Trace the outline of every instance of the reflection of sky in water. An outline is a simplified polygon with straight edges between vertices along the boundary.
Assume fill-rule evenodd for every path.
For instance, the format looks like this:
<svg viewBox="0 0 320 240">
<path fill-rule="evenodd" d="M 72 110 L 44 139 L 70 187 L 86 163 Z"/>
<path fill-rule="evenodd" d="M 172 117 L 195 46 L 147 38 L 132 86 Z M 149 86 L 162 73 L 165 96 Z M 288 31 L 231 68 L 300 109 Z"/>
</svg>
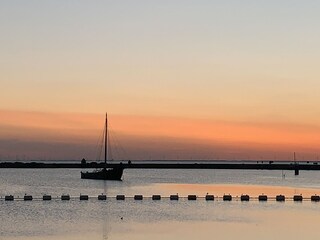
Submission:
<svg viewBox="0 0 320 240">
<path fill-rule="evenodd" d="M 26 202 L 20 201 L 10 202 L 0 201 L 0 211 L 2 218 L 0 225 L 0 239 L 124 239 L 199 239 L 208 238 L 229 239 L 233 238 L 242 239 L 294 239 L 301 238 L 318 239 L 320 234 L 317 230 L 319 204 L 308 201 L 297 203 L 290 201 L 283 203 L 278 203 L 274 201 L 263 203 L 257 201 L 243 202 L 238 201 L 226 202 L 221 201 L 207 202 L 202 199 L 191 201 L 184 199 L 173 201 L 166 199 L 155 201 L 148 199 L 137 201 L 130 199 L 119 201 L 112 199 L 105 201 L 100 201 L 93 199 L 81 202 L 77 199 L 66 202 L 55 200 L 48 202 L 38 201 Z M 170 194 L 178 192 L 180 195 L 195 194 L 203 195 L 207 192 L 217 195 L 230 192 L 232 195 L 270 193 L 292 194 L 296 191 L 303 194 L 316 193 L 319 185 L 319 179 L 315 178 L 317 172 L 301 172 L 300 177 L 294 177 L 292 172 L 287 173 L 286 179 L 281 179 L 281 172 L 273 171 L 209 171 L 205 170 L 187 171 L 172 170 L 168 171 L 146 170 L 143 175 L 141 170 L 127 171 L 123 182 L 110 182 L 83 180 L 79 178 L 79 170 L 38 170 L 0 169 L 0 187 L 1 195 L 7 194 L 22 195 L 26 192 L 38 197 L 45 193 L 58 195 L 64 192 L 77 196 L 81 193 L 89 194 L 95 196 L 102 192 L 112 195 L 124 193 L 128 195 L 139 194 L 149 195 L 156 194 Z M 311 186 L 316 189 L 307 188 L 309 181 Z M 238 177 L 238 183 L 234 182 Z"/>
<path fill-rule="evenodd" d="M 156 184 L 157 188 L 161 189 L 161 192 L 166 193 L 166 194 L 176 192 L 183 196 L 186 196 L 191 193 L 203 197 L 206 193 L 221 197 L 225 194 L 230 194 L 235 197 L 237 196 L 239 197 L 243 194 L 247 194 L 252 197 L 257 197 L 262 194 L 267 195 L 271 197 L 281 194 L 291 198 L 295 195 L 302 195 L 309 198 L 314 194 L 319 193 L 319 189 L 313 188 L 290 187 L 280 186 L 251 185 L 229 184 L 167 184 Z"/>
<path fill-rule="evenodd" d="M 140 202 L 129 200 L 122 202 L 111 200 L 104 202 L 93 201 L 83 202 L 77 200 L 65 203 L 58 201 L 47 203 L 39 201 L 31 203 L 18 202 L 10 203 L 1 202 L 2 216 L 8 215 L 6 221 L 1 224 L 1 236 L 5 239 L 15 239 L 21 236 L 32 239 L 46 237 L 54 239 L 144 239 L 165 237 L 169 239 L 179 238 L 192 239 L 197 236 L 208 237 L 217 235 L 220 239 L 241 238 L 245 236 L 249 239 L 255 239 L 259 235 L 263 240 L 272 237 L 280 237 L 284 239 L 296 239 L 300 237 L 312 239 L 320 235 L 317 230 L 318 212 L 318 205 L 310 202 L 304 202 L 299 204 L 292 202 L 281 203 L 271 202 L 266 203 L 252 202 L 247 203 L 235 202 L 228 203 L 222 202 L 206 202 L 202 201 L 190 202 L 186 200 L 179 200 L 179 202 L 172 202 L 165 200 L 158 202 L 147 200 Z"/>
</svg>

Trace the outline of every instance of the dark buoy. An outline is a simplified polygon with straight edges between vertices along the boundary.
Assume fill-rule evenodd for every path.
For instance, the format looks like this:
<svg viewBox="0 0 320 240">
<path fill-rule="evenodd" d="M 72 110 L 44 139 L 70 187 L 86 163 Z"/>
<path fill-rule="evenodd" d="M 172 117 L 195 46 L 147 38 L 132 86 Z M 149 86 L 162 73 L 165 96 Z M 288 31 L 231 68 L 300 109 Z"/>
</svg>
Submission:
<svg viewBox="0 0 320 240">
<path fill-rule="evenodd" d="M 293 200 L 298 202 L 302 202 L 303 200 L 303 196 L 301 195 L 294 195 Z"/>
<path fill-rule="evenodd" d="M 143 200 L 143 195 L 135 195 L 134 198 L 134 200 Z"/>
<path fill-rule="evenodd" d="M 13 201 L 14 200 L 14 196 L 12 195 L 8 195 L 6 196 L 5 197 L 5 201 Z"/>
<path fill-rule="evenodd" d="M 229 194 L 223 196 L 223 201 L 231 201 L 232 200 L 232 196 Z"/>
<path fill-rule="evenodd" d="M 207 202 L 208 201 L 214 201 L 214 195 L 210 195 L 208 193 L 205 198 Z"/>
<path fill-rule="evenodd" d="M 179 200 L 179 198 L 178 194 L 176 195 L 170 195 L 170 200 Z"/>
<path fill-rule="evenodd" d="M 195 195 L 188 195 L 188 200 L 197 200 L 197 196 Z"/>
<path fill-rule="evenodd" d="M 62 195 L 61 198 L 61 200 L 66 200 L 66 201 L 70 200 L 70 195 Z"/>
<path fill-rule="evenodd" d="M 315 202 L 319 202 L 320 200 L 320 196 L 316 195 L 312 195 L 314 196 L 311 196 L 311 201 Z"/>
<path fill-rule="evenodd" d="M 116 200 L 125 200 L 125 195 L 117 195 L 116 198 Z"/>
<path fill-rule="evenodd" d="M 241 195 L 241 199 L 240 197 L 241 201 L 249 201 L 250 200 L 250 196 L 248 195 Z"/>
<path fill-rule="evenodd" d="M 259 195 L 258 200 L 261 201 L 267 201 L 268 200 L 268 196 L 266 195 Z"/>
<path fill-rule="evenodd" d="M 80 195 L 80 200 L 88 200 L 89 199 L 88 195 Z"/>
<path fill-rule="evenodd" d="M 44 201 L 48 201 L 52 199 L 51 195 L 45 195 L 47 194 L 43 195 L 43 199 Z"/>
<path fill-rule="evenodd" d="M 24 197 L 24 201 L 32 201 L 33 199 L 34 198 L 30 195 L 25 195 Z"/>
<path fill-rule="evenodd" d="M 153 195 L 152 198 L 152 200 L 161 200 L 161 195 Z"/>
<path fill-rule="evenodd" d="M 98 200 L 106 200 L 107 198 L 107 196 L 103 194 L 99 195 L 98 196 Z"/>
<path fill-rule="evenodd" d="M 285 201 L 285 196 L 283 195 L 277 195 L 276 197 L 276 201 L 281 202 Z"/>
</svg>

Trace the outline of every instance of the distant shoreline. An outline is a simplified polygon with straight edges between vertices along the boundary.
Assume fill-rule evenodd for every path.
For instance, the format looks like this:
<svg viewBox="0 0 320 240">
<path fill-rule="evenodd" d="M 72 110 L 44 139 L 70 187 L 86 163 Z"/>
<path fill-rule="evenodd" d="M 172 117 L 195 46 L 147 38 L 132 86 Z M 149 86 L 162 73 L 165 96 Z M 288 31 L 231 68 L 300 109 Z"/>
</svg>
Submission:
<svg viewBox="0 0 320 240">
<path fill-rule="evenodd" d="M 260 170 L 320 170 L 320 164 L 317 162 L 294 162 L 280 163 L 271 161 L 247 162 L 236 162 L 216 163 L 212 162 L 208 163 L 203 163 L 203 161 L 200 163 L 194 162 L 190 163 L 181 161 L 172 163 L 167 162 L 165 163 L 150 162 L 142 163 L 140 160 L 138 164 L 133 161 L 132 163 L 122 162 L 122 167 L 126 169 L 193 169 L 227 169 Z M 0 168 L 102 168 L 104 165 L 104 163 L 90 162 L 84 164 L 78 163 L 55 163 L 33 162 L 0 162 Z M 111 167 L 119 166 L 119 163 L 113 163 L 108 163 L 108 167 L 113 168 Z"/>
</svg>

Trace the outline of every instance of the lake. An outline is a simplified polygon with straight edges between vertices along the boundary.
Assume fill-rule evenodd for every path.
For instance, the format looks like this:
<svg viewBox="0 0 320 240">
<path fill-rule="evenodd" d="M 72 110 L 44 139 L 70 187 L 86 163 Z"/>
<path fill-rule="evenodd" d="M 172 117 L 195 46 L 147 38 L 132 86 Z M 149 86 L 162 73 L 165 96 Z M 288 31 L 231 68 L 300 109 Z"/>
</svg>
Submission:
<svg viewBox="0 0 320 240">
<path fill-rule="evenodd" d="M 221 239 L 296 239 L 300 238 L 319 239 L 320 233 L 317 228 L 319 219 L 320 203 L 310 201 L 296 202 L 289 200 L 278 202 L 271 200 L 264 202 L 253 200 L 242 202 L 235 198 L 230 202 L 225 202 L 220 198 L 225 194 L 230 194 L 235 197 L 245 193 L 254 198 L 263 193 L 271 197 L 281 194 L 291 197 L 297 194 L 302 194 L 304 198 L 320 193 L 320 183 L 319 172 L 313 171 L 301 171 L 298 177 L 291 171 L 229 170 L 164 169 L 160 170 L 152 169 L 125 169 L 122 182 L 90 180 L 80 179 L 80 169 L 0 169 L 0 212 L 1 216 L 0 229 L 0 239 L 12 240 L 43 239 L 196 239 L 216 238 Z M 10 202 L 3 199 L 5 195 L 11 194 L 17 197 L 23 197 L 26 193 L 41 198 L 43 194 L 50 194 L 54 199 L 50 201 L 44 201 L 37 199 L 28 202 L 17 200 Z M 214 202 L 199 198 L 195 201 L 188 201 L 185 197 L 189 194 L 194 194 L 203 198 L 207 193 L 217 196 Z M 70 194 L 73 198 L 69 201 L 62 201 L 58 198 L 63 194 Z M 125 201 L 118 201 L 114 198 L 118 193 L 128 196 Z M 79 201 L 79 194 L 88 194 L 91 198 L 87 201 Z M 154 194 L 160 194 L 164 197 L 159 201 L 154 201 L 149 197 Z M 178 194 L 181 198 L 177 201 L 173 201 L 167 198 L 170 194 Z M 104 192 L 109 198 L 105 201 L 98 201 L 97 196 Z M 136 194 L 144 194 L 144 199 L 140 201 L 131 198 Z"/>
</svg>

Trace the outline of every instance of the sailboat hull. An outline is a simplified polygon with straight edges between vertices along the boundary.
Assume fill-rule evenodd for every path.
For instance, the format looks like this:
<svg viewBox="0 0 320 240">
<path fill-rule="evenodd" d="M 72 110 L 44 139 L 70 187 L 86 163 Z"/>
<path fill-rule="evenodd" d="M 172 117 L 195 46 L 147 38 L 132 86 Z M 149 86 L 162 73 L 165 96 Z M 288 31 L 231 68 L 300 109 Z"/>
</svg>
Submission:
<svg viewBox="0 0 320 240">
<path fill-rule="evenodd" d="M 81 172 L 81 178 L 84 179 L 88 179 L 105 180 L 114 180 L 121 181 L 122 176 L 123 172 L 123 168 L 121 167 L 114 167 L 116 168 L 104 169 L 99 171 L 89 172 Z"/>
</svg>

